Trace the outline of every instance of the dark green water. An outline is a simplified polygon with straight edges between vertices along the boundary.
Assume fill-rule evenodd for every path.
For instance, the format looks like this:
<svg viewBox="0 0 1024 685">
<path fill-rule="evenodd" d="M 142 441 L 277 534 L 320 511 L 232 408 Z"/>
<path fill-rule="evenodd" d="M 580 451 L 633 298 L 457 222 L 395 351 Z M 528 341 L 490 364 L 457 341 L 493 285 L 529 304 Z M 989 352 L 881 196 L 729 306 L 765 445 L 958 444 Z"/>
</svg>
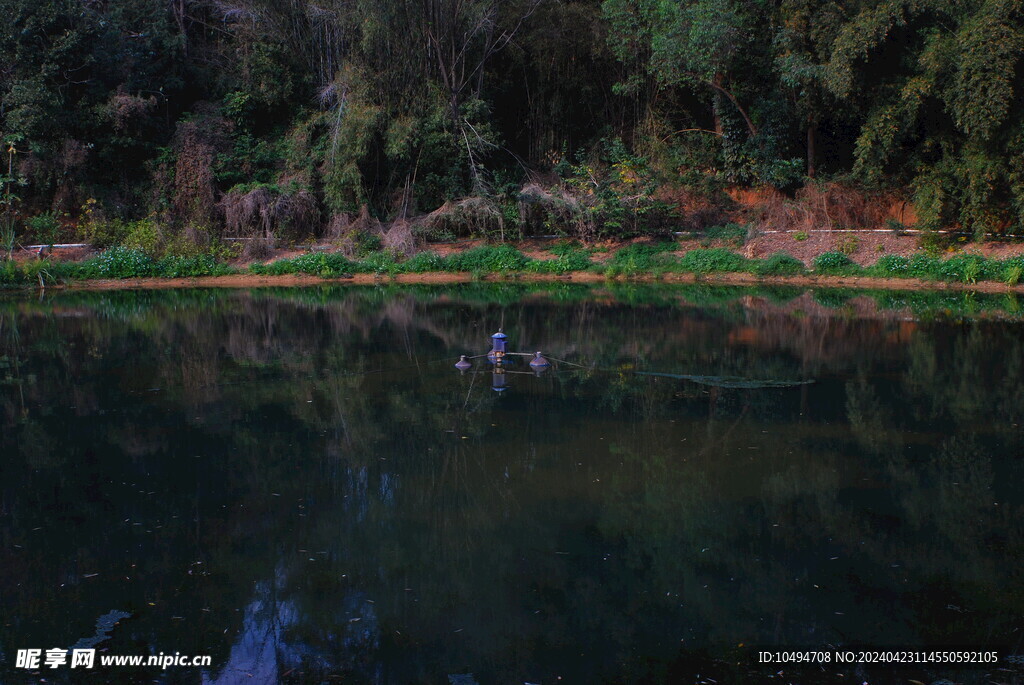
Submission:
<svg viewBox="0 0 1024 685">
<path fill-rule="evenodd" d="M 942 295 L 930 306 L 903 294 L 850 299 L 850 294 L 654 288 L 529 290 L 464 286 L 447 290 L 353 289 L 83 293 L 0 301 L 0 682 L 244 682 L 449 683 L 449 675 L 468 674 L 478 683 L 794 682 L 883 682 L 873 670 L 787 670 L 787 681 L 751 663 L 751 646 L 1000 646 L 1024 654 L 1024 325 L 1004 299 Z M 69 647 L 96 632 L 98 620 L 116 610 L 128 614 L 99 647 L 115 654 L 211 654 L 211 669 L 48 671 L 39 676 L 13 668 L 16 649 Z M 504 325 L 513 350 L 540 351 L 596 370 L 562 364 L 544 376 L 506 373 L 507 391 L 495 392 L 486 362 L 462 376 L 451 365 L 460 353 L 479 354 L 498 325 Z M 791 387 L 743 388 L 640 375 L 636 371 L 815 383 Z M 940 670 L 917 670 L 910 675 L 925 682 Z M 976 670 L 960 682 L 989 682 Z"/>
</svg>

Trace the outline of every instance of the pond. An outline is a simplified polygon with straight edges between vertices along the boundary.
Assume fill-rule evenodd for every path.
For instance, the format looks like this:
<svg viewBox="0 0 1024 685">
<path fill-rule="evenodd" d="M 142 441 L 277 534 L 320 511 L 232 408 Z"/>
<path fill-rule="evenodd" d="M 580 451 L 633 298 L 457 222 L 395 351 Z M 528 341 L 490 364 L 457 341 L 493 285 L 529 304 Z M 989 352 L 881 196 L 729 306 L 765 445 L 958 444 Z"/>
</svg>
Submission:
<svg viewBox="0 0 1024 685">
<path fill-rule="evenodd" d="M 80 292 L 0 298 L 0 682 L 105 682 L 587 683 L 768 682 L 781 670 L 799 682 L 880 682 L 873 667 L 766 668 L 756 663 L 755 649 L 970 646 L 1020 655 L 1024 622 L 1024 327 L 1013 297 L 651 286 L 469 285 L 412 287 Z M 210 655 L 208 668 L 16 669 L 16 649 L 70 647 L 83 639 L 106 655 Z M 481 355 L 501 325 L 514 352 L 543 351 L 555 364 L 538 376 L 519 358 L 498 378 L 484 358 L 463 374 L 452 366 L 460 354 Z M 929 666 L 905 674 L 925 682 L 948 672 Z M 959 682 L 987 682 L 984 669 L 959 672 Z"/>
</svg>

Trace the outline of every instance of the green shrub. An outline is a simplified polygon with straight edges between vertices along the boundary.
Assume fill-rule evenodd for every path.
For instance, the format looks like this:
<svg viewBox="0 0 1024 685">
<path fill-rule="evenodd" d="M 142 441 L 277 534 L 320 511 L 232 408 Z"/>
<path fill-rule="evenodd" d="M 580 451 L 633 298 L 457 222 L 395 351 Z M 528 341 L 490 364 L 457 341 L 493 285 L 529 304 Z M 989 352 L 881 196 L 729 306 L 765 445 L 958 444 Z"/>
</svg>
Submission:
<svg viewBox="0 0 1024 685">
<path fill-rule="evenodd" d="M 150 256 L 140 250 L 118 246 L 110 248 L 88 263 L 83 264 L 84 273 L 88 274 L 95 273 L 95 277 L 120 279 L 129 278 L 151 277 L 156 275 L 155 262 Z"/>
<path fill-rule="evenodd" d="M 22 285 L 24 282 L 24 274 L 17 263 L 12 260 L 5 260 L 0 267 L 0 286 L 8 287 Z"/>
<path fill-rule="evenodd" d="M 617 251 L 607 263 L 607 267 L 613 271 L 612 275 L 646 273 L 658 268 L 663 268 L 673 264 L 674 260 L 667 252 L 675 249 L 678 245 L 673 242 L 664 242 L 651 244 L 638 243 L 627 246 Z"/>
<path fill-rule="evenodd" d="M 557 255 L 556 259 L 550 260 L 535 260 L 530 263 L 529 270 L 540 273 L 549 273 L 562 274 L 587 270 L 593 265 L 588 252 L 573 244 L 567 244 L 551 248 L 551 252 Z"/>
<path fill-rule="evenodd" d="M 441 271 L 483 273 L 524 270 L 534 262 L 516 249 L 508 245 L 478 247 L 446 258 L 431 252 L 420 253 L 404 262 L 397 261 L 394 255 L 386 251 L 372 254 L 358 262 L 354 262 L 341 255 L 321 252 L 305 254 L 293 259 L 278 260 L 269 264 L 251 264 L 250 272 L 264 275 L 277 275 L 303 273 L 328 277 L 359 273 L 386 273 L 390 274 L 434 272 Z"/>
<path fill-rule="evenodd" d="M 126 224 L 126 234 L 122 242 L 123 246 L 140 250 L 152 256 L 158 255 L 160 249 L 161 237 L 155 222 L 151 219 L 144 219 Z"/>
<path fill-rule="evenodd" d="M 860 239 L 855 236 L 849 236 L 840 240 L 836 247 L 838 251 L 848 256 L 854 254 L 860 246 Z"/>
<path fill-rule="evenodd" d="M 383 239 L 381 235 L 377 233 L 364 231 L 359 234 L 357 246 L 357 254 L 362 255 L 366 255 L 383 250 Z"/>
<path fill-rule="evenodd" d="M 919 235 L 917 242 L 918 247 L 930 255 L 934 256 L 942 252 L 950 243 L 949 238 L 944 236 L 933 230 L 926 230 Z"/>
<path fill-rule="evenodd" d="M 1020 257 L 1016 257 L 1004 261 L 1001 266 L 1002 267 L 1001 280 L 1008 285 L 1013 286 L 1018 284 L 1024 274 L 1024 258 Z"/>
<path fill-rule="evenodd" d="M 826 252 L 814 258 L 813 263 L 815 270 L 821 273 L 843 273 L 853 271 L 855 266 L 848 256 L 840 252 Z"/>
<path fill-rule="evenodd" d="M 998 263 L 978 255 L 957 255 L 940 264 L 937 275 L 940 279 L 968 283 L 974 283 L 980 280 L 997 280 L 1002 273 Z"/>
<path fill-rule="evenodd" d="M 461 253 L 451 255 L 447 260 L 450 270 L 460 272 L 484 273 L 518 271 L 524 270 L 531 261 L 517 249 L 509 245 L 500 245 L 496 246 L 483 246 L 471 249 Z"/>
<path fill-rule="evenodd" d="M 564 158 L 554 169 L 564 182 L 566 191 L 532 193 L 538 202 L 523 219 L 535 224 L 538 213 L 542 215 L 548 230 L 570 230 L 581 236 L 628 238 L 639 236 L 667 235 L 678 223 L 678 215 L 675 207 L 654 197 L 656 186 L 654 174 L 647 160 L 630 152 L 620 139 L 601 139 L 599 159 Z M 519 202 L 524 205 L 524 197 L 521 193 Z"/>
<path fill-rule="evenodd" d="M 237 259 L 242 256 L 244 249 L 244 245 L 240 242 L 228 242 L 214 241 L 207 249 L 207 254 L 211 255 L 215 259 L 222 262 Z"/>
<path fill-rule="evenodd" d="M 101 207 L 95 199 L 89 199 L 82 208 L 82 212 L 78 227 L 79 238 L 97 248 L 105 248 L 122 244 L 129 232 L 129 225 L 117 218 L 107 219 Z"/>
<path fill-rule="evenodd" d="M 4 270 L 0 272 L 0 285 L 29 286 L 37 286 L 41 284 L 53 284 L 67 278 L 67 270 L 64 264 L 52 261 L 48 260 L 31 260 L 18 265 L 9 261 Z"/>
<path fill-rule="evenodd" d="M 977 260 L 970 260 L 965 265 L 961 277 L 964 282 L 969 283 L 976 283 L 979 277 L 982 276 L 983 263 Z"/>
<path fill-rule="evenodd" d="M 35 240 L 42 244 L 51 246 L 59 242 L 62 227 L 56 215 L 52 212 L 48 212 L 29 218 L 26 223 Z"/>
<path fill-rule="evenodd" d="M 1024 259 L 1017 263 L 1013 259 L 1000 262 L 977 255 L 961 254 L 944 261 L 938 257 L 921 252 L 917 252 L 909 258 L 895 255 L 888 255 L 880 259 L 871 267 L 870 272 L 879 276 L 911 277 L 929 280 L 942 280 L 974 283 L 980 280 L 993 280 L 1006 282 L 1009 275 L 1008 270 L 1012 263 L 1024 270 Z"/>
<path fill-rule="evenodd" d="M 910 275 L 910 260 L 906 257 L 895 255 L 886 255 L 881 258 L 871 267 L 870 271 L 877 275 L 885 277 L 905 277 Z"/>
<path fill-rule="evenodd" d="M 212 255 L 205 254 L 194 256 L 168 256 L 158 260 L 154 266 L 155 275 L 166 278 L 178 278 L 225 275 L 233 271 L 226 265 L 218 262 Z"/>
<path fill-rule="evenodd" d="M 342 255 L 319 252 L 305 254 L 293 259 L 285 259 L 276 261 L 269 264 L 253 264 L 249 267 L 251 272 L 263 275 L 281 275 L 301 273 L 326 277 L 342 276 L 350 274 L 357 270 L 356 265 Z"/>
<path fill-rule="evenodd" d="M 748 269 L 748 260 L 742 256 L 724 248 L 713 248 L 711 249 L 696 249 L 685 254 L 679 261 L 678 266 L 679 270 L 700 274 L 715 272 L 740 272 Z"/>
<path fill-rule="evenodd" d="M 229 266 L 219 261 L 211 254 L 188 256 L 169 255 L 156 261 L 139 249 L 123 247 L 114 247 L 105 251 L 98 256 L 79 263 L 53 263 L 47 269 L 56 279 L 139 278 L 149 277 L 170 278 L 184 278 L 226 275 L 235 271 Z"/>
<path fill-rule="evenodd" d="M 794 240 L 801 242 L 806 241 L 809 237 L 808 231 L 801 230 L 797 231 L 793 234 Z"/>
<path fill-rule="evenodd" d="M 366 272 L 380 274 L 385 273 L 394 275 L 400 271 L 401 269 L 393 254 L 387 251 L 381 251 L 369 255 L 363 260 L 355 265 L 358 270 Z"/>
<path fill-rule="evenodd" d="M 423 273 L 444 271 L 448 269 L 448 265 L 445 259 L 436 253 L 430 252 L 422 252 L 415 255 L 402 264 L 402 270 L 408 273 Z"/>
<path fill-rule="evenodd" d="M 276 275 L 293 274 L 297 272 L 291 260 L 278 260 L 273 262 L 265 264 L 255 262 L 250 264 L 248 268 L 249 272 L 258 275 Z"/>
<path fill-rule="evenodd" d="M 911 276 L 924 279 L 936 279 L 940 277 L 940 272 L 942 265 L 942 261 L 938 258 L 926 253 L 918 252 L 911 256 L 908 265 L 908 271 Z"/>
<path fill-rule="evenodd" d="M 787 254 L 779 252 L 772 255 L 756 264 L 755 269 L 755 273 L 762 275 L 795 275 L 805 273 L 806 269 L 803 263 L 799 260 Z"/>
<path fill-rule="evenodd" d="M 292 260 L 296 273 L 303 273 L 324 276 L 336 276 L 349 274 L 356 270 L 355 264 L 342 255 L 319 252 L 304 254 Z"/>
</svg>

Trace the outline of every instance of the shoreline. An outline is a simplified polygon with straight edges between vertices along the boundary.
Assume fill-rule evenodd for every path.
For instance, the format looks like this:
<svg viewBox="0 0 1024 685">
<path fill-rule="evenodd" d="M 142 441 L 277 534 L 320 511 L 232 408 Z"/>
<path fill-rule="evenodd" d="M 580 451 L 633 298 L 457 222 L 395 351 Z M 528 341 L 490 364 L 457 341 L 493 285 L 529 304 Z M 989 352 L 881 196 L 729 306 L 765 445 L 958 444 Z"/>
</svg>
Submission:
<svg viewBox="0 0 1024 685">
<path fill-rule="evenodd" d="M 777 285 L 811 288 L 838 288 L 856 290 L 944 291 L 995 293 L 1024 293 L 1024 282 L 1014 285 L 993 281 L 970 283 L 909 278 L 887 278 L 868 276 L 800 275 L 759 275 L 741 272 L 658 274 L 637 274 L 613 277 L 585 270 L 562 274 L 525 273 L 521 272 L 493 273 L 479 276 L 466 272 L 437 272 L 398 274 L 359 274 L 337 277 L 326 277 L 304 274 L 263 275 L 246 273 L 212 276 L 173 278 L 150 277 L 141 278 L 81 280 L 38 287 L 12 288 L 11 292 L 49 290 L 106 290 L 210 288 L 303 287 L 330 285 L 349 285 L 358 286 L 391 284 L 440 285 L 478 282 L 501 283 L 530 282 L 556 282 L 585 284 L 616 283 L 703 284 L 721 286 Z"/>
</svg>

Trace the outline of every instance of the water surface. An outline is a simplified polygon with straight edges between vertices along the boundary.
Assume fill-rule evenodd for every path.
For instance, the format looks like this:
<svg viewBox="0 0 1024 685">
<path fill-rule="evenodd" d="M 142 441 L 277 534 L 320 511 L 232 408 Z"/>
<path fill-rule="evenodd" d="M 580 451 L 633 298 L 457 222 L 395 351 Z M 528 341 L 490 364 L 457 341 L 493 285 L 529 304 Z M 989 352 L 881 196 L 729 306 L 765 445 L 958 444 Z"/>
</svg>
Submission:
<svg viewBox="0 0 1024 685">
<path fill-rule="evenodd" d="M 354 683 L 578 683 L 761 682 L 768 672 L 750 665 L 751 647 L 998 645 L 1024 652 L 1024 469 L 1021 462 L 1024 331 L 1011 301 L 957 295 L 926 306 L 906 294 L 856 298 L 849 293 L 689 288 L 467 287 L 84 293 L 0 299 L 0 682 L 37 679 L 12 667 L 16 648 L 66 646 L 97 635 L 97 622 L 114 612 L 128 613 L 98 646 L 117 654 L 210 654 L 213 668 L 145 672 L 145 681 L 230 683 L 320 680 Z M 451 367 L 459 354 L 480 354 L 500 324 L 514 349 L 566 360 L 538 378 L 520 363 L 496 380 L 484 359 L 465 375 Z M 138 672 L 44 672 L 49 681 L 136 682 Z M 850 674 L 803 672 L 798 682 L 850 682 Z M 794 382 L 793 386 L 763 387 L 749 381 Z"/>
</svg>

